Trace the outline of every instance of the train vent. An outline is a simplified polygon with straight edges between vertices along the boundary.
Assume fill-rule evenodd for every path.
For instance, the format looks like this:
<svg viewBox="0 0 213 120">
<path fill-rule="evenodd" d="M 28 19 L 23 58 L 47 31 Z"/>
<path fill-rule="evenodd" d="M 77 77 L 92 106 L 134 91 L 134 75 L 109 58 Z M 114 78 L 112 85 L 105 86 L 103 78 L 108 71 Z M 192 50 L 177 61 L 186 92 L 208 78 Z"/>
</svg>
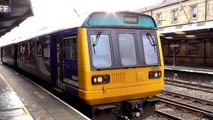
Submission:
<svg viewBox="0 0 213 120">
<path fill-rule="evenodd" d="M 112 81 L 110 82 L 115 83 L 121 83 L 125 82 L 126 78 L 126 77 L 125 73 L 112 73 L 112 78 L 111 79 Z"/>
</svg>

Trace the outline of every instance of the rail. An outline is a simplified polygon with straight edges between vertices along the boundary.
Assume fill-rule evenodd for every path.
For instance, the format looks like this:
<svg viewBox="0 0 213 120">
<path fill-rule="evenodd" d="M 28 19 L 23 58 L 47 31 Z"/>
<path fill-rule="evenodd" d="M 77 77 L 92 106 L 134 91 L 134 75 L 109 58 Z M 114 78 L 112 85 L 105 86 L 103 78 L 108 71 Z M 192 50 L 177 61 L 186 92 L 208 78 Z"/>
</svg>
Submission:
<svg viewBox="0 0 213 120">
<path fill-rule="evenodd" d="M 163 103 L 170 104 L 168 105 L 176 106 L 180 108 L 186 109 L 190 111 L 192 111 L 196 113 L 198 112 L 209 118 L 213 118 L 213 110 L 211 109 L 206 109 L 207 104 L 210 107 L 208 108 L 213 108 L 213 102 L 211 101 L 206 100 L 193 97 L 185 95 L 183 95 L 181 94 L 168 91 L 164 91 L 159 95 L 157 96 L 160 100 Z M 200 103 L 201 105 L 196 106 L 197 103 Z M 176 99 L 178 98 L 179 100 Z"/>
</svg>

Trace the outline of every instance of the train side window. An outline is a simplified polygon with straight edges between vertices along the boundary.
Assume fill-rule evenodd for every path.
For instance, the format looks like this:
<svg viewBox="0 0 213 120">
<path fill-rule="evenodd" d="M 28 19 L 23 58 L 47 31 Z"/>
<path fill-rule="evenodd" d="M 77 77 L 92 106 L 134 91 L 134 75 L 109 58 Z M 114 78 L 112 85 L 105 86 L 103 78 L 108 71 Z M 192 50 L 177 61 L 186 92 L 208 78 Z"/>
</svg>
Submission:
<svg viewBox="0 0 213 120">
<path fill-rule="evenodd" d="M 22 46 L 21 44 L 21 56 L 22 54 L 21 59 L 21 60 L 25 60 L 25 56 L 26 50 L 24 43 Z"/>
<path fill-rule="evenodd" d="M 17 61 L 21 60 L 20 59 L 21 54 L 20 51 L 20 46 L 18 46 L 17 49 Z"/>
<path fill-rule="evenodd" d="M 30 48 L 30 44 L 29 41 L 26 45 L 26 56 L 29 57 L 30 57 L 31 52 Z"/>
<path fill-rule="evenodd" d="M 46 58 L 50 58 L 50 37 L 48 36 L 44 38 L 43 43 L 43 57 Z"/>
<path fill-rule="evenodd" d="M 31 50 L 30 55 L 32 57 L 36 56 L 35 55 L 35 42 L 31 42 L 30 45 Z"/>
<path fill-rule="evenodd" d="M 76 36 L 73 36 L 64 38 L 63 37 L 64 43 L 63 54 L 64 52 L 63 58 L 68 59 L 77 59 L 77 37 Z"/>
<path fill-rule="evenodd" d="M 37 56 L 41 57 L 42 55 L 42 46 L 41 41 L 37 41 L 36 44 L 36 56 Z"/>
<path fill-rule="evenodd" d="M 211 51 L 211 57 L 213 57 L 213 41 L 211 41 L 211 49 L 210 47 Z"/>
</svg>

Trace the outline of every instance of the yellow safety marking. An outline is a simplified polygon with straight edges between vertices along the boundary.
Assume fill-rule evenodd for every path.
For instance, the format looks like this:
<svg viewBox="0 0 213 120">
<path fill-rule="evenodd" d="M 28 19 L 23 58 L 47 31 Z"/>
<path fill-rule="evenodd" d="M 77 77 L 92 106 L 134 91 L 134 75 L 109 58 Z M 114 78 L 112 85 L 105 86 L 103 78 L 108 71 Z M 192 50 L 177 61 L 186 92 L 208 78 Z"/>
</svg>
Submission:
<svg viewBox="0 0 213 120">
<path fill-rule="evenodd" d="M 22 109 L 24 113 L 24 115 L 30 115 L 30 114 L 27 108 L 25 107 L 22 108 Z"/>
<path fill-rule="evenodd" d="M 35 94 L 41 99 L 45 99 L 45 97 L 43 95 L 36 91 L 34 91 L 34 95 Z"/>
<path fill-rule="evenodd" d="M 5 80 L 7 79 L 0 73 L 0 77 L 6 85 L 7 87 L 10 91 L 14 91 L 13 88 L 8 81 L 9 80 Z"/>
</svg>

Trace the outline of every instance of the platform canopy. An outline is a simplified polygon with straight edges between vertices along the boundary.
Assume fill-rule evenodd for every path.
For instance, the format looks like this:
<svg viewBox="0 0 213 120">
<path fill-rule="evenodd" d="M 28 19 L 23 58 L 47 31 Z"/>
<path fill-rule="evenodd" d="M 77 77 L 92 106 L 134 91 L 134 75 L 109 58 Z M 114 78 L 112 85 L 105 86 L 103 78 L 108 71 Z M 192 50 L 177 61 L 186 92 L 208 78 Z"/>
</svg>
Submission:
<svg viewBox="0 0 213 120">
<path fill-rule="evenodd" d="M 31 5 L 31 1 L 29 0 L 0 0 L 0 37 L 2 36 L 8 32 L 10 32 L 10 30 L 17 26 L 26 19 L 31 16 L 33 16 L 32 6 Z"/>
<path fill-rule="evenodd" d="M 178 40 L 193 39 L 211 38 L 213 38 L 213 21 L 204 21 L 206 22 L 194 23 L 183 25 L 173 26 L 165 28 L 161 28 L 159 29 L 161 36 L 161 38 L 166 39 Z"/>
</svg>

